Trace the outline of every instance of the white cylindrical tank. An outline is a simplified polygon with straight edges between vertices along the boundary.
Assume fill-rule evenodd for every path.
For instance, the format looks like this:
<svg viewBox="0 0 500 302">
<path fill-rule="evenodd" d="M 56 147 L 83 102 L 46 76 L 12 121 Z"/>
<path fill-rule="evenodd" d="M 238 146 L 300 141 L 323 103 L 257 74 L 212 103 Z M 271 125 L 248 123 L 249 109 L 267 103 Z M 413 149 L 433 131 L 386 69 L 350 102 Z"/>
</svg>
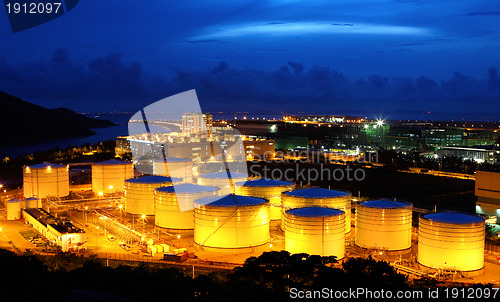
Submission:
<svg viewBox="0 0 500 302">
<path fill-rule="evenodd" d="M 283 212 L 289 209 L 307 207 L 327 207 L 342 210 L 345 214 L 345 232 L 348 233 L 351 231 L 351 193 L 337 190 L 332 190 L 321 188 L 307 188 L 288 192 L 284 192 L 282 195 L 282 202 Z M 282 229 L 284 229 L 284 221 L 282 216 Z"/>
<path fill-rule="evenodd" d="M 26 209 L 37 208 L 42 208 L 42 204 L 40 199 L 36 197 L 25 198 L 25 204 L 24 208 Z"/>
<path fill-rule="evenodd" d="M 195 201 L 194 218 L 194 242 L 200 245 L 217 248 L 242 248 L 258 246 L 269 242 L 270 237 L 269 232 L 269 202 L 264 199 L 231 194 L 229 195 L 203 198 Z"/>
<path fill-rule="evenodd" d="M 153 174 L 158 175 L 173 177 L 188 180 L 193 177 L 193 165 L 191 160 L 189 159 L 173 157 L 169 157 L 164 160 L 160 161 L 153 161 Z"/>
<path fill-rule="evenodd" d="M 133 178 L 134 174 L 133 165 L 131 162 L 126 162 L 114 160 L 110 160 L 102 162 L 92 164 L 92 191 L 96 194 L 102 195 L 107 193 L 124 192 L 124 183 L 126 179 Z"/>
<path fill-rule="evenodd" d="M 334 256 L 338 259 L 344 258 L 345 254 L 345 213 L 340 210 L 329 208 L 315 207 L 293 208 L 284 212 L 284 220 L 285 250 L 293 254 L 300 253 L 306 253 L 311 255 L 330 256 Z"/>
<path fill-rule="evenodd" d="M 453 212 L 443 212 L 420 215 L 419 220 L 418 253 L 418 261 L 421 265 L 437 269 L 451 269 L 463 271 L 472 271 L 481 270 L 484 266 L 485 227 L 485 223 L 484 219 L 478 216 Z"/>
<path fill-rule="evenodd" d="M 214 196 L 218 194 L 220 190 L 214 187 L 209 187 L 186 183 L 173 186 L 163 187 L 157 188 L 155 191 L 155 225 L 159 227 L 174 229 L 194 229 L 194 220 L 193 216 L 194 200 L 205 197 Z"/>
<path fill-rule="evenodd" d="M 45 163 L 23 167 L 23 189 L 25 198 L 34 197 L 42 198 L 53 197 L 63 197 L 69 195 L 69 167 L 65 165 Z"/>
<path fill-rule="evenodd" d="M 18 199 L 11 199 L 7 201 L 6 206 L 7 216 L 7 220 L 12 220 L 21 219 L 22 213 L 22 200 Z"/>
<path fill-rule="evenodd" d="M 225 195 L 232 194 L 231 181 L 236 193 L 236 191 L 239 187 L 239 184 L 246 181 L 248 179 L 248 175 L 241 174 L 235 173 L 231 173 L 229 178 L 227 171 L 222 171 L 220 172 L 212 173 L 199 176 L 197 180 L 198 185 L 209 186 L 216 187 L 221 189 L 220 194 Z"/>
<path fill-rule="evenodd" d="M 355 244 L 361 247 L 372 249 L 381 249 L 391 251 L 407 249 L 411 247 L 412 225 L 412 204 L 410 203 L 386 200 L 374 200 L 361 203 L 356 206 L 355 233 Z"/>
<path fill-rule="evenodd" d="M 138 178 L 134 178 L 125 180 L 125 193 L 124 200 L 126 212 L 131 214 L 148 215 L 154 215 L 154 193 L 156 188 L 172 185 L 173 182 L 178 182 L 181 180 L 164 176 L 152 175 L 154 176 L 147 176 Z"/>
<path fill-rule="evenodd" d="M 295 184 L 291 182 L 281 181 L 270 179 L 266 179 L 262 178 L 238 184 L 239 188 L 236 192 L 240 195 L 268 199 L 270 202 L 270 220 L 281 220 L 281 205 L 282 207 L 281 197 L 283 192 L 292 190 L 295 188 Z"/>
</svg>

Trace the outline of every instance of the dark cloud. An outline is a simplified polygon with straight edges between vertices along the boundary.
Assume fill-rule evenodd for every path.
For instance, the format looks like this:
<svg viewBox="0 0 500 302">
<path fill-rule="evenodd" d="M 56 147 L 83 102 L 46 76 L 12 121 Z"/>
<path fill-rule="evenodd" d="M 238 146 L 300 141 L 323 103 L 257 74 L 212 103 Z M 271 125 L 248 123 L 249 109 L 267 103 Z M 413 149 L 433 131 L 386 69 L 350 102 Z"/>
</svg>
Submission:
<svg viewBox="0 0 500 302">
<path fill-rule="evenodd" d="M 213 39 L 206 39 L 202 40 L 188 40 L 185 42 L 192 44 L 201 44 L 214 43 L 218 43 L 222 42 L 221 40 Z"/>
<path fill-rule="evenodd" d="M 465 15 L 469 16 L 496 16 L 500 15 L 500 11 L 484 11 L 482 12 L 472 12 Z"/>
<path fill-rule="evenodd" d="M 483 78 L 475 78 L 459 72 L 453 73 L 447 80 L 437 81 L 428 76 L 412 77 L 392 77 L 376 74 L 354 80 L 346 78 L 343 73 L 328 66 L 314 65 L 307 68 L 301 63 L 290 61 L 273 71 L 245 68 L 235 68 L 223 60 L 213 67 L 198 71 L 174 69 L 171 76 L 155 74 L 144 70 L 140 63 L 126 61 L 121 54 L 113 53 L 82 63 L 75 61 L 67 51 L 58 48 L 50 59 L 16 64 L 10 64 L 4 59 L 0 60 L 0 89 L 35 103 L 51 107 L 62 106 L 82 111 L 102 111 L 106 110 L 135 111 L 162 98 L 187 90 L 196 89 L 204 111 L 243 111 L 296 112 L 377 114 L 381 112 L 399 118 L 405 118 L 401 112 L 436 112 L 447 113 L 449 118 L 466 116 L 473 119 L 486 113 L 498 120 L 500 97 L 500 75 L 495 67 L 485 70 Z"/>
<path fill-rule="evenodd" d="M 144 95 L 144 78 L 141 65 L 136 62 L 124 63 L 121 54 L 113 53 L 106 56 L 93 59 L 87 64 L 82 64 L 71 59 L 67 51 L 63 49 L 57 49 L 51 59 L 32 62 L 26 62 L 15 64 L 10 64 L 4 59 L 0 59 L 0 89 L 28 100 L 41 100 L 47 103 L 49 107 L 64 106 L 81 110 L 86 107 L 91 110 L 94 106 L 93 102 L 106 108 L 105 102 L 109 102 L 111 106 L 116 106 L 118 101 L 131 101 Z"/>
</svg>

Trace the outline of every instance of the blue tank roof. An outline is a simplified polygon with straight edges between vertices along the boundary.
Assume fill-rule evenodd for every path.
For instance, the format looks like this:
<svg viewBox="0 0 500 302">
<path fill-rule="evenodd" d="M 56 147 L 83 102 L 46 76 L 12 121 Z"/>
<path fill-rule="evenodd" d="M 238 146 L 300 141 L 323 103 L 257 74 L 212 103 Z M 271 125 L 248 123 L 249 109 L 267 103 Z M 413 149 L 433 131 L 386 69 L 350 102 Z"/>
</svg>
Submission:
<svg viewBox="0 0 500 302">
<path fill-rule="evenodd" d="M 44 162 L 39 164 L 28 166 L 31 169 L 41 169 L 49 167 L 54 168 L 65 168 L 66 166 L 67 165 L 58 164 L 48 163 Z"/>
<path fill-rule="evenodd" d="M 344 212 L 340 210 L 336 209 L 320 207 L 307 207 L 303 208 L 300 208 L 290 209 L 286 211 L 286 213 L 294 216 L 307 217 L 324 217 L 335 216 L 343 214 Z"/>
<path fill-rule="evenodd" d="M 441 212 L 439 213 L 431 213 L 423 215 L 423 217 L 432 221 L 439 222 L 457 224 L 481 223 L 485 220 L 478 216 L 474 215 L 466 214 L 455 212 Z"/>
<path fill-rule="evenodd" d="M 240 185 L 248 187 L 272 187 L 291 186 L 295 185 L 294 183 L 290 182 L 274 180 L 275 179 L 270 179 L 260 178 L 262 179 L 253 180 L 245 182 L 241 182 L 237 184 Z"/>
<path fill-rule="evenodd" d="M 204 206 L 217 207 L 233 207 L 250 206 L 263 204 L 269 201 L 259 198 L 231 194 L 224 196 L 218 196 L 202 198 L 195 201 L 196 205 Z"/>
<path fill-rule="evenodd" d="M 39 200 L 39 198 L 35 197 L 28 197 L 30 198 L 26 198 L 26 200 Z"/>
<path fill-rule="evenodd" d="M 163 187 L 157 188 L 156 190 L 161 192 L 172 193 L 191 193 L 214 192 L 220 189 L 217 189 L 219 188 L 198 185 L 186 183 L 187 184 L 181 184 L 173 186 Z"/>
<path fill-rule="evenodd" d="M 332 198 L 345 196 L 349 196 L 350 194 L 351 193 L 340 191 L 332 190 L 321 188 L 308 188 L 304 189 L 301 189 L 283 193 L 289 196 L 299 197 L 310 198 Z"/>
<path fill-rule="evenodd" d="M 146 184 L 151 183 L 158 183 L 173 182 L 177 182 L 182 180 L 179 178 L 173 178 L 165 176 L 153 175 L 151 176 L 143 176 L 145 177 L 127 179 L 126 182 L 131 183 L 142 183 Z"/>
<path fill-rule="evenodd" d="M 17 203 L 22 202 L 22 200 L 13 198 L 13 199 L 8 200 L 7 202 L 10 203 Z"/>
<path fill-rule="evenodd" d="M 359 204 L 359 205 L 372 208 L 392 208 L 390 209 L 405 208 L 410 207 L 413 205 L 411 203 L 401 202 L 388 200 L 380 199 L 382 200 L 377 200 L 367 201 Z"/>
<path fill-rule="evenodd" d="M 101 162 L 94 163 L 91 165 L 118 165 L 129 164 L 133 164 L 130 162 L 120 161 L 112 159 L 113 160 L 109 160 Z"/>
<path fill-rule="evenodd" d="M 227 178 L 228 175 L 226 171 L 220 171 L 222 172 L 208 173 L 210 174 L 201 175 L 198 177 L 202 178 L 219 179 L 223 179 Z M 241 178 L 247 178 L 248 176 L 248 175 L 236 173 L 230 173 L 232 179 Z"/>
</svg>

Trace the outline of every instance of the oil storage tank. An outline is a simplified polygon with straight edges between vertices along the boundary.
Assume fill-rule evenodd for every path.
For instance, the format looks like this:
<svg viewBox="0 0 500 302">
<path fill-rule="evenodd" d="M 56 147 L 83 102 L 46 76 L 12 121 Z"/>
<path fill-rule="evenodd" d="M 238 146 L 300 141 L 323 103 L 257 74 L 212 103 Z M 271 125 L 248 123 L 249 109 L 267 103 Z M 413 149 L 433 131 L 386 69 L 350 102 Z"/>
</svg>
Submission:
<svg viewBox="0 0 500 302">
<path fill-rule="evenodd" d="M 244 248 L 257 246 L 269 242 L 270 237 L 269 232 L 269 202 L 264 199 L 231 194 L 229 195 L 203 198 L 195 201 L 194 218 L 194 242 L 200 245 L 217 248 Z"/>
<path fill-rule="evenodd" d="M 193 165 L 191 160 L 189 159 L 173 157 L 168 157 L 165 159 L 160 161 L 156 160 L 153 163 L 153 174 L 179 178 L 187 180 L 191 179 L 193 176 Z"/>
<path fill-rule="evenodd" d="M 342 210 L 345 214 L 345 232 L 350 234 L 351 228 L 351 193 L 337 190 L 332 190 L 321 188 L 306 188 L 282 193 L 282 202 L 283 212 L 289 209 L 307 207 L 327 207 Z M 282 217 L 282 228 L 284 231 L 284 217 Z"/>
<path fill-rule="evenodd" d="M 422 214 L 419 216 L 418 245 L 418 261 L 422 266 L 438 269 L 448 269 L 473 272 L 481 272 L 484 265 L 485 227 L 485 222 L 483 218 L 477 216 L 455 212 L 437 212 L 439 213 Z"/>
<path fill-rule="evenodd" d="M 36 197 L 25 198 L 25 204 L 24 208 L 26 209 L 37 208 L 42 208 L 42 204 L 40 199 Z"/>
<path fill-rule="evenodd" d="M 18 199 L 9 199 L 6 204 L 7 220 L 12 220 L 21 219 L 22 209 L 22 200 Z"/>
<path fill-rule="evenodd" d="M 281 205 L 282 207 L 281 199 L 282 193 L 288 191 L 295 189 L 295 184 L 291 182 L 281 181 L 276 180 L 272 179 L 267 179 L 263 178 L 249 181 L 242 183 L 238 183 L 239 188 L 237 191 L 237 193 L 244 196 L 248 196 L 268 199 L 270 202 L 270 220 L 281 220 Z"/>
<path fill-rule="evenodd" d="M 361 203 L 356 206 L 356 213 L 355 224 L 356 228 L 355 237 L 355 242 L 358 246 L 371 249 L 381 249 L 390 251 L 405 250 L 411 248 L 412 224 L 412 204 L 405 202 L 385 200 L 374 200 Z"/>
<path fill-rule="evenodd" d="M 155 189 L 161 187 L 172 185 L 172 183 L 181 181 L 180 179 L 163 176 L 154 175 L 152 176 L 147 176 L 138 178 L 134 178 L 125 180 L 125 194 L 124 198 L 125 208 L 125 212 L 132 214 L 147 215 L 154 215 L 154 203 Z"/>
<path fill-rule="evenodd" d="M 24 197 L 27 198 L 35 196 L 39 198 L 56 197 L 64 197 L 69 195 L 69 167 L 65 165 L 45 163 L 23 167 L 23 185 Z"/>
<path fill-rule="evenodd" d="M 233 194 L 232 185 L 235 189 L 240 186 L 239 184 L 246 181 L 248 179 L 248 175 L 236 173 L 230 173 L 230 177 L 226 171 L 222 171 L 220 172 L 211 173 L 198 176 L 197 182 L 199 186 L 200 185 L 216 187 L 221 189 L 220 194 L 222 195 Z"/>
<path fill-rule="evenodd" d="M 92 164 L 92 191 L 97 194 L 101 195 L 107 193 L 124 192 L 124 183 L 126 179 L 133 178 L 134 174 L 133 169 L 133 165 L 131 162 L 127 162 L 114 160 L 110 160 Z"/>
<path fill-rule="evenodd" d="M 193 215 L 194 201 L 200 198 L 214 196 L 218 195 L 220 189 L 213 187 L 203 186 L 185 183 L 173 186 L 162 187 L 155 189 L 155 225 L 159 227 L 182 230 L 194 229 L 194 220 Z"/>
<path fill-rule="evenodd" d="M 338 260 L 344 258 L 345 254 L 345 213 L 340 210 L 330 208 L 314 207 L 305 207 L 286 210 L 284 214 L 284 222 L 285 250 L 291 253 L 307 253 L 312 255 L 331 256 L 336 256 Z"/>
</svg>

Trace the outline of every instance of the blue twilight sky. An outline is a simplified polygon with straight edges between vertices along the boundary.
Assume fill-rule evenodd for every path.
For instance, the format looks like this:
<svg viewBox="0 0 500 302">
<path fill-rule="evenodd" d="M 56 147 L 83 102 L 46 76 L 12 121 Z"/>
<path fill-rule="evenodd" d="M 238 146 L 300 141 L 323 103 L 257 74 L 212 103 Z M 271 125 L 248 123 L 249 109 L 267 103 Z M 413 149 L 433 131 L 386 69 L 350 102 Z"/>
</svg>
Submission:
<svg viewBox="0 0 500 302">
<path fill-rule="evenodd" d="M 135 111 L 157 100 L 176 93 L 195 88 L 204 111 L 224 111 L 345 113 L 402 118 L 500 120 L 500 77 L 496 68 L 500 68 L 500 1 L 464 0 L 336 0 L 196 1 L 170 1 L 160 0 L 138 1 L 82 1 L 75 8 L 59 18 L 37 27 L 16 33 L 11 32 L 5 9 L 0 9 L 0 90 L 50 108 L 64 106 L 81 112 L 118 111 Z"/>
</svg>

